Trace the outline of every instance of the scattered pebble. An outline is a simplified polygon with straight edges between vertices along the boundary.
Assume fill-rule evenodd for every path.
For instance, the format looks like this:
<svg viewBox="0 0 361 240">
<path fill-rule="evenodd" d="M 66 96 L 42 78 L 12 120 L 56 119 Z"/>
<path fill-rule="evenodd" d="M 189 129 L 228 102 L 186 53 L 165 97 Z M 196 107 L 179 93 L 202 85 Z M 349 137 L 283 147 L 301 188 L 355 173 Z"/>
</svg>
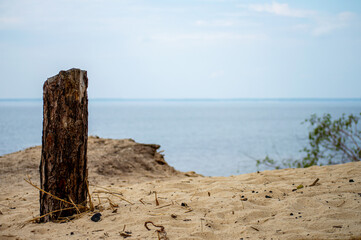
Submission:
<svg viewBox="0 0 361 240">
<path fill-rule="evenodd" d="M 290 213 L 290 216 L 293 216 L 293 213 Z"/>
<path fill-rule="evenodd" d="M 273 198 L 270 196 L 266 195 L 265 198 Z"/>
<path fill-rule="evenodd" d="M 354 180 L 352 179 L 350 179 L 349 182 L 354 182 Z"/>
<path fill-rule="evenodd" d="M 185 203 L 183 202 L 182 201 L 181 206 L 185 207 L 189 206 Z"/>
<path fill-rule="evenodd" d="M 102 213 L 95 213 L 91 218 L 92 221 L 96 222 L 100 221 L 102 215 L 100 214 Z"/>
</svg>

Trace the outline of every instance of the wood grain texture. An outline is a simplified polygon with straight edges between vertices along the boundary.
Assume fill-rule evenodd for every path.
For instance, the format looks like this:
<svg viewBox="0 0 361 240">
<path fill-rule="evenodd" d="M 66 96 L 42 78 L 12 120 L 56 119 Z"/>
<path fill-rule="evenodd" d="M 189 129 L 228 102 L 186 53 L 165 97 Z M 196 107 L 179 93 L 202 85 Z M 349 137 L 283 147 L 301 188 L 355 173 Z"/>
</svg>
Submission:
<svg viewBox="0 0 361 240">
<path fill-rule="evenodd" d="M 42 150 L 40 168 L 40 184 L 42 189 L 64 200 L 85 206 L 87 198 L 87 189 L 86 185 L 87 177 L 87 150 L 88 128 L 88 104 L 87 89 L 88 85 L 87 72 L 79 69 L 71 69 L 67 71 L 60 71 L 58 75 L 50 78 L 44 83 L 43 90 L 43 123 Z M 55 199 L 47 194 L 40 192 L 40 216 L 56 210 L 71 207 L 71 205 Z M 44 222 L 54 220 L 74 214 L 77 211 L 75 209 L 55 213 L 43 218 Z"/>
</svg>

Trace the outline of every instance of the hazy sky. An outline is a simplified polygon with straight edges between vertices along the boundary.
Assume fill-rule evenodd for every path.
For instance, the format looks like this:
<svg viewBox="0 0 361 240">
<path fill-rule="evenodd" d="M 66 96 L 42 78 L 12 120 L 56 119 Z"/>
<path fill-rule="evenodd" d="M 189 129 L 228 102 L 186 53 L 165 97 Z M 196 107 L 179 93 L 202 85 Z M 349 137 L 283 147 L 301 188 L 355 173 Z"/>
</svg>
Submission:
<svg viewBox="0 0 361 240">
<path fill-rule="evenodd" d="M 138 0 L 0 0 L 0 98 L 41 98 L 43 82 L 60 71 L 75 67 L 89 71 L 89 98 L 309 98 L 339 98 L 352 97 L 361 98 L 361 0 L 259 1 L 223 0 L 142 1 Z"/>
</svg>

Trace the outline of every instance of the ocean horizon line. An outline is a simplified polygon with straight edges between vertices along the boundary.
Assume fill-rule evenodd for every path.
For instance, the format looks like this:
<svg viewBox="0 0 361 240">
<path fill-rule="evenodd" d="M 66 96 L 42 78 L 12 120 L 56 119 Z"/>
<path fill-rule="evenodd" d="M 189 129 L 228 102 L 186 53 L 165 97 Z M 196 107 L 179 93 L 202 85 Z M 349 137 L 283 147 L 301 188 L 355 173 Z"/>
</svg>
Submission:
<svg viewBox="0 0 361 240">
<path fill-rule="evenodd" d="M 128 102 L 126 101 L 133 102 L 147 101 L 152 102 L 158 101 L 179 102 L 202 102 L 202 101 L 206 102 L 208 101 L 213 102 L 230 101 L 228 102 L 237 101 L 251 101 L 249 102 L 256 101 L 361 101 L 361 98 L 89 98 L 89 101 L 104 102 L 117 101 L 122 102 L 120 101 Z M 42 98 L 0 98 L 0 102 L 13 102 L 34 101 L 42 101 Z"/>
</svg>

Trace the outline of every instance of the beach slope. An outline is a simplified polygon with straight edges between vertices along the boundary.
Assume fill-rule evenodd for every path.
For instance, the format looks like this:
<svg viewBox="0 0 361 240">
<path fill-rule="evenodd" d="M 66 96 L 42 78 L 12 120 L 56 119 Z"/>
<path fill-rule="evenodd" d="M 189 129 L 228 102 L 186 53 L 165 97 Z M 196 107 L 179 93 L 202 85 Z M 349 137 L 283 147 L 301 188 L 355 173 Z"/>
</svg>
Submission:
<svg viewBox="0 0 361 240">
<path fill-rule="evenodd" d="M 361 162 L 302 169 L 284 169 L 226 177 L 204 177 L 193 172 L 185 173 L 177 171 L 166 163 L 161 153 L 158 152 L 159 146 L 154 144 L 139 144 L 129 139 L 119 140 L 90 137 L 88 145 L 89 177 L 92 199 L 97 211 L 102 214 L 100 222 L 93 222 L 90 218 L 95 213 L 86 213 L 81 217 L 65 223 L 51 223 L 41 224 L 28 222 L 39 215 L 39 192 L 32 186 L 25 182 L 23 178 L 31 178 L 34 183 L 38 184 L 38 166 L 40 161 L 41 147 L 35 147 L 0 157 L 0 239 L 157 239 L 166 235 L 170 239 L 357 239 L 361 239 Z"/>
</svg>

